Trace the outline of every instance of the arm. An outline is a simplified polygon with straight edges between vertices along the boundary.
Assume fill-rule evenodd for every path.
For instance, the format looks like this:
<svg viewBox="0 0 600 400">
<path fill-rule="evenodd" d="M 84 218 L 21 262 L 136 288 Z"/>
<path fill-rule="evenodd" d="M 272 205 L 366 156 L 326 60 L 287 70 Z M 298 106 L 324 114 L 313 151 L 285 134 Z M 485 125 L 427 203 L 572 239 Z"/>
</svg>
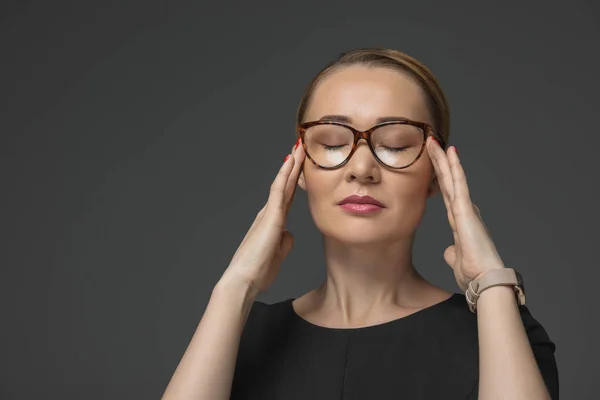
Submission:
<svg viewBox="0 0 600 400">
<path fill-rule="evenodd" d="M 287 214 L 292 201 L 304 158 L 303 148 L 299 146 L 299 139 L 291 154 L 287 156 L 272 185 L 267 203 L 260 211 L 236 252 L 225 272 L 213 290 L 208 305 L 188 347 L 163 395 L 162 400 L 228 400 L 230 396 L 241 337 L 252 306 L 259 293 L 267 289 L 276 277 L 282 261 L 292 248 L 293 238 L 290 232 L 285 229 Z"/>
<path fill-rule="evenodd" d="M 528 338 L 512 288 L 499 286 L 484 290 L 478 300 L 477 313 L 479 344 L 480 375 L 478 392 L 481 399 L 511 399 L 543 400 L 551 399 L 536 358 L 538 352 L 543 363 L 549 381 L 556 398 L 558 391 L 555 364 L 552 356 L 548 354 L 549 347 L 545 344 L 536 344 L 534 349 Z M 488 230 L 484 223 L 478 208 L 471 200 L 466 177 L 455 147 L 451 146 L 445 151 L 434 138 L 428 138 L 427 149 L 435 170 L 439 188 L 442 193 L 455 243 L 447 248 L 443 257 L 453 270 L 457 282 L 462 291 L 466 291 L 470 281 L 491 270 L 505 267 Z"/>
<path fill-rule="evenodd" d="M 519 311 L 513 288 L 508 286 L 495 286 L 482 292 L 477 304 L 477 312 L 479 343 L 480 374 L 479 385 L 479 399 L 483 400 L 494 399 L 510 399 L 545 400 L 551 398 L 549 394 L 537 363 L 522 320 Z"/>
<path fill-rule="evenodd" d="M 241 335 L 247 318 L 259 291 L 246 284 L 220 281 L 215 287 L 211 295 L 208 305 L 188 347 L 181 360 L 162 398 L 164 400 L 176 399 L 221 400 L 229 399 Z"/>
</svg>

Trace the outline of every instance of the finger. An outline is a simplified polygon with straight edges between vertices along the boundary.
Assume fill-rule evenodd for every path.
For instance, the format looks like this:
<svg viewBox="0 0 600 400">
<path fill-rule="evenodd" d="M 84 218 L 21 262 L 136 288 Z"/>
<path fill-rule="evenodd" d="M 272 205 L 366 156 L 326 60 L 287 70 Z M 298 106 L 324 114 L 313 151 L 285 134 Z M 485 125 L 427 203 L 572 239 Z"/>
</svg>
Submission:
<svg viewBox="0 0 600 400">
<path fill-rule="evenodd" d="M 445 189 L 451 203 L 453 200 L 455 195 L 454 190 L 452 174 L 446 153 L 444 151 L 435 141 L 431 140 L 430 148 L 430 154 L 432 155 L 432 159 L 437 165 L 436 171 L 438 174 L 438 179 Z"/>
<path fill-rule="evenodd" d="M 284 202 L 285 202 L 287 208 L 289 208 L 291 204 L 297 187 L 298 181 L 302 168 L 304 162 L 305 156 L 304 150 L 302 146 L 299 146 L 294 153 L 295 164 L 286 185 L 286 189 Z"/>
<path fill-rule="evenodd" d="M 456 223 L 453 212 L 452 203 L 450 199 L 450 195 L 448 192 L 448 179 L 445 179 L 441 168 L 438 162 L 440 156 L 440 152 L 435 152 L 436 148 L 440 150 L 439 145 L 435 141 L 431 140 L 428 149 L 430 152 L 432 164 L 434 168 L 436 174 L 438 178 L 438 185 L 439 185 L 445 207 L 447 211 L 447 215 L 450 227 L 453 233 L 455 233 L 457 228 Z M 442 155 L 443 158 L 443 151 L 441 151 Z"/>
<path fill-rule="evenodd" d="M 271 185 L 269 196 L 266 207 L 265 214 L 269 213 L 270 210 L 278 212 L 282 210 L 284 205 L 285 191 L 288 179 L 294 166 L 294 155 L 288 154 L 276 177 Z"/>
<path fill-rule="evenodd" d="M 448 161 L 451 166 L 451 170 L 454 188 L 455 188 L 455 194 L 454 211 L 456 215 L 471 215 L 478 216 L 481 221 L 481 217 L 479 211 L 472 202 L 470 196 L 466 175 L 459 159 L 455 146 L 451 146 L 448 150 Z"/>
<path fill-rule="evenodd" d="M 290 154 L 294 154 L 296 149 L 298 146 L 300 142 L 300 139 L 297 139 L 297 141 L 295 143 L 292 147 L 290 151 Z"/>
<path fill-rule="evenodd" d="M 434 170 L 435 175 L 436 174 L 438 185 L 442 194 L 443 200 L 446 205 L 448 205 L 448 194 L 447 189 L 445 185 L 446 185 L 442 178 L 442 174 L 436 159 L 431 159 Z"/>
<path fill-rule="evenodd" d="M 430 151 L 430 156 L 437 178 L 439 187 L 442 194 L 443 200 L 449 212 L 450 210 L 450 201 L 448 187 L 448 180 L 444 179 L 444 175 L 442 170 L 438 162 L 439 152 L 436 152 L 435 146 L 436 148 L 437 146 L 439 151 L 439 146 L 432 140 L 428 151 Z"/>
<path fill-rule="evenodd" d="M 470 203 L 470 196 L 468 187 L 467 182 L 466 175 L 462 166 L 455 147 L 451 146 L 448 157 L 449 163 L 451 167 L 451 171 L 454 185 L 455 194 L 455 198 L 461 200 L 468 200 Z"/>
<path fill-rule="evenodd" d="M 446 202 L 447 191 L 445 186 L 445 182 L 442 179 L 442 175 L 437 161 L 438 153 L 436 153 L 436 147 L 439 147 L 431 137 L 428 142 L 426 147 L 435 173 L 437 178 L 437 182 L 445 202 Z"/>
</svg>

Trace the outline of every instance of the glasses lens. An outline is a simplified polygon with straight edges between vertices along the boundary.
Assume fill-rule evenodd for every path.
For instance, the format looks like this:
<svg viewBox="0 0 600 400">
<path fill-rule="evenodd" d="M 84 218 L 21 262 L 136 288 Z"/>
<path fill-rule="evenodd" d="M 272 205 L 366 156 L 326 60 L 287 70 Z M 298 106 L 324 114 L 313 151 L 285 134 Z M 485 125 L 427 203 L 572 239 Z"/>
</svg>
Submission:
<svg viewBox="0 0 600 400">
<path fill-rule="evenodd" d="M 373 133 L 371 137 L 371 141 L 376 155 L 383 163 L 391 167 L 397 168 L 406 166 L 415 161 L 421 151 L 424 135 L 423 129 L 412 125 L 404 124 L 391 124 L 377 128 Z"/>
<path fill-rule="evenodd" d="M 325 167 L 334 167 L 344 162 L 351 152 L 354 139 L 354 135 L 352 131 L 342 126 L 325 124 L 311 127 L 306 130 L 304 137 L 307 154 L 318 164 Z"/>
</svg>

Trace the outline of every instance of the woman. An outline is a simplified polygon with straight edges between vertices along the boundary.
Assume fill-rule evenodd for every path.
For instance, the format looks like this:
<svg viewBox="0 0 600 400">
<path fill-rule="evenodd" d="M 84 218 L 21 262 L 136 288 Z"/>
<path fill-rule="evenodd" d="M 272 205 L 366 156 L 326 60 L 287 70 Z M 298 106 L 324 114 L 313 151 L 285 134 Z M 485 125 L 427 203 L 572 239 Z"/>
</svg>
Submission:
<svg viewBox="0 0 600 400">
<path fill-rule="evenodd" d="M 553 343 L 525 306 L 520 275 L 504 264 L 471 198 L 455 146 L 448 147 L 449 117 L 445 98 L 433 74 L 418 61 L 396 50 L 362 49 L 346 53 L 314 77 L 302 100 L 297 114 L 298 140 L 273 182 L 269 197 L 215 288 L 198 327 L 164 395 L 164 399 L 490 399 L 558 399 L 558 376 Z M 297 185 L 306 191 L 311 214 L 324 239 L 326 278 L 322 285 L 298 298 L 270 304 L 254 300 L 273 283 L 282 261 L 292 248 L 292 234 L 285 229 L 286 217 Z M 451 293 L 426 281 L 411 263 L 414 234 L 423 216 L 428 196 L 442 194 L 455 241 L 443 254 L 464 294 Z"/>
</svg>

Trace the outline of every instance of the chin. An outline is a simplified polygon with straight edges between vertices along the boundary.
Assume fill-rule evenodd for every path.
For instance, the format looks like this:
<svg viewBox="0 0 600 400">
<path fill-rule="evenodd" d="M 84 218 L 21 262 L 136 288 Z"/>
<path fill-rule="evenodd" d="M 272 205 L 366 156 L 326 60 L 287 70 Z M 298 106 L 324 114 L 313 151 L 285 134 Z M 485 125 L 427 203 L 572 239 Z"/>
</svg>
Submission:
<svg viewBox="0 0 600 400">
<path fill-rule="evenodd" d="M 390 209 L 385 209 L 380 212 L 364 215 L 355 215 L 339 209 L 335 210 L 311 209 L 311 213 L 316 226 L 325 237 L 344 243 L 355 245 L 369 245 L 401 241 L 413 235 L 421 220 L 423 213 L 416 210 L 411 210 L 399 209 L 394 212 Z"/>
<path fill-rule="evenodd" d="M 400 233 L 397 228 L 392 231 L 393 225 L 382 218 L 373 218 L 352 217 L 348 218 L 329 218 L 316 226 L 326 238 L 330 238 L 345 243 L 356 245 L 363 245 L 374 244 L 397 239 Z"/>
</svg>

